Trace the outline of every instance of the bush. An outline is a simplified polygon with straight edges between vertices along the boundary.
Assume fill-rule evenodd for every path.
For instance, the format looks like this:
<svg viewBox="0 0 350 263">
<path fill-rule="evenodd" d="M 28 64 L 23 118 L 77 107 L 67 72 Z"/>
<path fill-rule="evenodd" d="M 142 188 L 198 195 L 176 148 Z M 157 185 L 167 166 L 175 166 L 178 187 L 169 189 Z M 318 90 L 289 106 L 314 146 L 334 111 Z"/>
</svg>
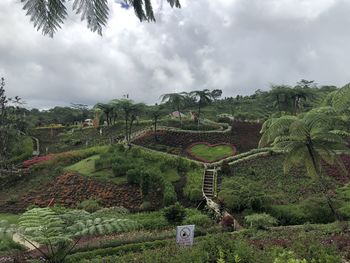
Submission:
<svg viewBox="0 0 350 263">
<path fill-rule="evenodd" d="M 307 221 L 307 219 L 301 206 L 299 205 L 294 204 L 290 205 L 276 205 L 272 206 L 269 210 L 269 213 L 273 216 L 278 219 L 281 225 L 295 225 L 302 224 Z"/>
<path fill-rule="evenodd" d="M 332 222 L 336 219 L 335 218 L 329 206 L 325 197 L 310 197 L 301 203 L 302 209 L 307 219 L 310 223 L 327 223 Z"/>
<path fill-rule="evenodd" d="M 79 209 L 81 209 L 91 213 L 98 211 L 101 208 L 99 204 L 99 201 L 94 199 L 87 199 L 89 200 L 85 200 L 78 204 L 77 207 Z"/>
<path fill-rule="evenodd" d="M 135 165 L 130 162 L 124 162 L 122 163 L 116 163 L 112 164 L 112 167 L 113 175 L 117 177 L 125 176 L 128 170 L 133 169 Z"/>
<path fill-rule="evenodd" d="M 186 225 L 188 225 L 195 224 L 193 225 L 204 227 L 208 227 L 213 224 L 213 222 L 207 215 L 203 214 L 195 214 L 197 215 L 193 215 L 186 218 L 183 223 Z"/>
<path fill-rule="evenodd" d="M 176 193 L 174 189 L 174 187 L 171 182 L 165 180 L 164 185 L 163 202 L 164 206 L 168 206 L 173 204 L 177 201 L 177 197 Z"/>
<path fill-rule="evenodd" d="M 221 167 L 220 174 L 224 176 L 230 176 L 232 174 L 232 170 L 228 162 L 229 161 L 225 161 L 225 159 L 222 163 Z"/>
<path fill-rule="evenodd" d="M 154 170 L 147 170 L 142 172 L 141 183 L 140 185 L 143 196 L 147 196 L 150 193 L 156 193 L 160 192 L 163 193 L 165 184 L 164 179 L 160 173 L 158 171 Z"/>
<path fill-rule="evenodd" d="M 141 182 L 142 172 L 143 169 L 140 167 L 132 169 L 131 169 L 126 172 L 127 180 L 128 183 L 131 184 L 138 184 L 138 186 Z"/>
<path fill-rule="evenodd" d="M 203 194 L 201 189 L 195 188 L 191 190 L 190 193 L 189 199 L 192 201 L 198 201 L 202 199 L 203 198 Z"/>
<path fill-rule="evenodd" d="M 144 211 L 148 211 L 152 210 L 152 206 L 151 202 L 147 201 L 143 201 L 142 205 L 141 203 L 140 209 Z"/>
<path fill-rule="evenodd" d="M 290 251 L 288 251 L 286 252 L 280 253 L 275 259 L 273 263 L 306 263 L 308 262 L 304 259 L 300 260 L 301 259 L 296 259 L 296 257 L 294 253 Z"/>
<path fill-rule="evenodd" d="M 265 210 L 269 207 L 271 202 L 271 198 L 265 194 L 265 192 L 261 185 L 251 180 L 241 177 L 236 177 L 229 180 L 223 182 L 222 189 L 226 189 L 219 193 L 219 198 L 223 200 L 227 208 L 231 209 L 231 210 L 240 212 L 246 209 L 250 209 L 259 212 Z"/>
<path fill-rule="evenodd" d="M 265 213 L 260 213 L 262 214 L 253 214 L 245 217 L 245 219 L 246 223 L 250 225 L 250 227 L 253 227 L 259 229 L 267 229 L 267 228 L 272 226 L 277 225 L 278 222 L 279 221 L 270 215 Z"/>
<path fill-rule="evenodd" d="M 164 208 L 163 212 L 164 216 L 169 223 L 174 225 L 181 224 L 185 218 L 186 216 L 186 211 L 184 207 L 179 203 L 178 202 L 168 207 Z"/>
</svg>

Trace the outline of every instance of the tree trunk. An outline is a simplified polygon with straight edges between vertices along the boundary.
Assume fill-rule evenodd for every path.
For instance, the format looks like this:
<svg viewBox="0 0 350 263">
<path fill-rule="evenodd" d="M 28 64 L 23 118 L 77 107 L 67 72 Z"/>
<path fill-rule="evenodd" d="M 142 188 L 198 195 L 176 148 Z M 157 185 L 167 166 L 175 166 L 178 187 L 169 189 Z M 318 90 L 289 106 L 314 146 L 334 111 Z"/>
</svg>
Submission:
<svg viewBox="0 0 350 263">
<path fill-rule="evenodd" d="M 179 105 L 177 106 L 177 110 L 179 114 L 180 124 L 181 129 L 182 127 L 182 118 Z"/>
<path fill-rule="evenodd" d="M 198 117 L 197 124 L 197 128 L 199 131 L 200 119 L 201 107 L 201 103 L 199 102 L 198 112 L 198 116 L 197 119 Z"/>
<path fill-rule="evenodd" d="M 154 129 L 155 141 L 158 141 L 157 134 L 157 119 L 159 118 L 155 117 L 154 122 Z"/>
<path fill-rule="evenodd" d="M 128 141 L 128 120 L 126 116 L 125 121 L 125 140 Z"/>
<path fill-rule="evenodd" d="M 334 216 L 336 219 L 337 220 L 341 220 L 340 216 L 339 216 L 334 207 L 331 199 L 328 194 L 328 189 L 321 174 L 321 170 L 320 172 L 317 166 L 313 148 L 312 143 L 311 143 L 307 145 L 307 146 L 310 156 L 311 156 L 313 165 L 319 180 L 320 185 L 322 189 L 322 191 L 325 196 L 327 200 L 327 203 Z"/>
</svg>

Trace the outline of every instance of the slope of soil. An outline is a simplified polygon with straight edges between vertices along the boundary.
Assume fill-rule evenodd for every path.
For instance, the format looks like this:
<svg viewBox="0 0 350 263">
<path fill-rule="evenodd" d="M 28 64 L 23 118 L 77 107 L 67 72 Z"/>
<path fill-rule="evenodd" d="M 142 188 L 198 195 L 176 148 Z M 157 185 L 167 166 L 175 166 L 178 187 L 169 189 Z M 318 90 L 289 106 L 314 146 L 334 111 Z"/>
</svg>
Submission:
<svg viewBox="0 0 350 263">
<path fill-rule="evenodd" d="M 53 198 L 55 204 L 60 204 L 65 206 L 74 208 L 80 202 L 89 199 L 99 199 L 101 204 L 102 205 L 107 207 L 114 206 L 122 206 L 132 210 L 137 210 L 141 204 L 141 195 L 139 187 L 125 184 L 117 185 L 110 183 L 106 183 L 91 179 L 81 175 L 72 173 L 65 173 L 47 185 L 43 185 L 35 191 L 31 191 L 21 197 L 16 203 L 4 204 L 1 208 L 2 211 L 12 212 L 16 213 L 24 211 L 26 207 L 31 205 L 46 206 L 50 203 Z"/>
</svg>

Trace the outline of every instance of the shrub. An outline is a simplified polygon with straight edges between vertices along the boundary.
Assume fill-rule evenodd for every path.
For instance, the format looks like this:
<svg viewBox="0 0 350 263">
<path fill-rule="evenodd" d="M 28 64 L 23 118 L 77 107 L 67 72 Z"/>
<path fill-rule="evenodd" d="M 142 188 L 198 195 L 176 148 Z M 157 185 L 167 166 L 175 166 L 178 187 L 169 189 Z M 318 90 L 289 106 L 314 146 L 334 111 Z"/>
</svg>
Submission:
<svg viewBox="0 0 350 263">
<path fill-rule="evenodd" d="M 245 219 L 246 223 L 250 225 L 250 227 L 253 227 L 259 229 L 267 229 L 267 228 L 272 226 L 277 225 L 278 222 L 277 219 L 276 219 L 270 215 L 265 213 L 260 213 L 262 214 L 253 214 L 245 217 Z"/>
<path fill-rule="evenodd" d="M 198 201 L 202 199 L 203 198 L 203 194 L 201 189 L 195 188 L 191 190 L 190 193 L 189 199 L 192 201 Z"/>
<path fill-rule="evenodd" d="M 128 170 L 132 169 L 134 166 L 134 164 L 130 162 L 126 162 L 126 161 L 122 163 L 116 163 L 112 164 L 112 167 L 113 175 L 117 177 L 125 176 Z"/>
<path fill-rule="evenodd" d="M 178 202 L 168 207 L 164 208 L 163 212 L 164 216 L 169 223 L 174 225 L 182 223 L 186 216 L 186 211 L 184 207 L 179 203 Z"/>
<path fill-rule="evenodd" d="M 164 189 L 164 183 L 165 185 L 164 179 L 160 173 L 158 171 L 154 170 L 147 170 L 142 173 L 141 184 L 141 191 L 144 197 L 150 193 L 155 193 L 159 192 L 163 193 Z"/>
<path fill-rule="evenodd" d="M 242 211 L 245 209 L 250 209 L 254 211 L 262 211 L 266 209 L 270 206 L 271 200 L 269 196 L 265 195 L 265 192 L 261 185 L 251 180 L 241 177 L 236 177 L 229 180 L 223 182 L 222 188 L 225 189 L 219 193 L 220 199 L 224 200 L 226 207 L 232 210 L 237 211 Z"/>
<path fill-rule="evenodd" d="M 226 176 L 230 176 L 232 174 L 232 170 L 228 162 L 229 161 L 223 161 L 221 166 L 221 170 L 220 171 L 221 175 Z"/>
<path fill-rule="evenodd" d="M 310 223 L 326 223 L 333 222 L 335 219 L 333 214 L 327 203 L 327 201 L 325 197 L 311 197 L 301 202 L 302 209 L 307 219 Z"/>
<path fill-rule="evenodd" d="M 131 169 L 126 172 L 127 180 L 128 183 L 131 184 L 140 184 L 142 175 L 142 170 L 144 170 L 140 167 L 132 169 Z"/>
<path fill-rule="evenodd" d="M 277 205 L 271 206 L 270 210 L 269 208 L 269 213 L 273 216 L 278 219 L 281 225 L 293 225 L 302 224 L 307 221 L 307 219 L 301 206 L 296 204 L 291 204 L 293 205 Z"/>
<path fill-rule="evenodd" d="M 163 202 L 163 203 L 166 207 L 167 206 L 174 204 L 177 200 L 177 196 L 173 186 L 171 182 L 167 181 L 165 181 L 164 184 Z"/>
<path fill-rule="evenodd" d="M 81 209 L 91 213 L 98 211 L 101 208 L 99 204 L 99 201 L 94 199 L 87 199 L 89 200 L 85 200 L 78 204 L 77 207 L 79 209 Z"/>
<path fill-rule="evenodd" d="M 141 203 L 140 209 L 144 211 L 148 211 L 152 210 L 152 206 L 151 202 L 147 201 L 143 201 L 142 205 Z"/>
<path fill-rule="evenodd" d="M 287 252 L 280 253 L 275 259 L 273 263 L 306 263 L 308 262 L 304 259 L 300 260 L 301 259 L 296 259 L 296 258 L 295 254 L 291 251 L 287 251 Z"/>
<path fill-rule="evenodd" d="M 193 224 L 197 226 L 205 227 L 209 227 L 213 222 L 207 215 L 203 214 L 197 214 L 195 215 L 189 216 L 185 219 L 183 223 L 187 225 L 188 224 Z"/>
</svg>

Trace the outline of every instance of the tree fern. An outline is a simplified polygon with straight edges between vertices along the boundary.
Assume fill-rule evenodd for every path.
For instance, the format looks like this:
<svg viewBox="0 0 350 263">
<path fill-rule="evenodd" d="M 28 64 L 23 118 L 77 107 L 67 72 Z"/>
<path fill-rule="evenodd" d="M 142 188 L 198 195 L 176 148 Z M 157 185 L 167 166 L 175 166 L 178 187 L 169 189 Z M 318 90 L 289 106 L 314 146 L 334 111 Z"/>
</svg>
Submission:
<svg viewBox="0 0 350 263">
<path fill-rule="evenodd" d="M 87 20 L 87 27 L 92 31 L 102 35 L 103 26 L 106 26 L 109 16 L 108 0 L 20 0 L 24 4 L 22 9 L 26 10 L 26 15 L 30 16 L 30 20 L 33 22 L 34 26 L 38 31 L 41 30 L 43 34 L 53 37 L 56 31 L 61 28 L 61 26 L 67 17 L 67 10 L 66 5 L 68 1 L 73 1 L 73 10 L 77 14 L 81 15 L 81 20 Z M 152 5 L 151 0 L 126 0 L 124 1 L 133 7 L 136 15 L 140 21 L 155 21 L 155 18 Z M 179 0 L 166 0 L 171 7 L 181 8 Z"/>
<path fill-rule="evenodd" d="M 286 116 L 271 119 L 265 122 L 262 128 L 262 137 L 258 146 L 266 145 L 270 143 L 275 149 L 282 150 L 286 153 L 284 164 L 285 173 L 294 166 L 304 166 L 311 177 L 318 179 L 322 188 L 323 192 L 326 196 L 330 208 L 337 218 L 336 212 L 328 195 L 326 185 L 323 176 L 322 165 L 322 161 L 332 165 L 336 164 L 343 172 L 347 173 L 344 165 L 339 158 L 338 153 L 340 151 L 350 153 L 345 141 L 338 135 L 343 132 L 339 130 L 334 131 L 334 124 L 333 117 L 323 113 L 310 112 L 299 117 L 291 116 Z"/>
<path fill-rule="evenodd" d="M 342 112 L 349 112 L 350 110 L 350 83 L 349 83 L 337 91 L 334 95 L 332 101 L 332 105 L 337 111 Z"/>
</svg>

